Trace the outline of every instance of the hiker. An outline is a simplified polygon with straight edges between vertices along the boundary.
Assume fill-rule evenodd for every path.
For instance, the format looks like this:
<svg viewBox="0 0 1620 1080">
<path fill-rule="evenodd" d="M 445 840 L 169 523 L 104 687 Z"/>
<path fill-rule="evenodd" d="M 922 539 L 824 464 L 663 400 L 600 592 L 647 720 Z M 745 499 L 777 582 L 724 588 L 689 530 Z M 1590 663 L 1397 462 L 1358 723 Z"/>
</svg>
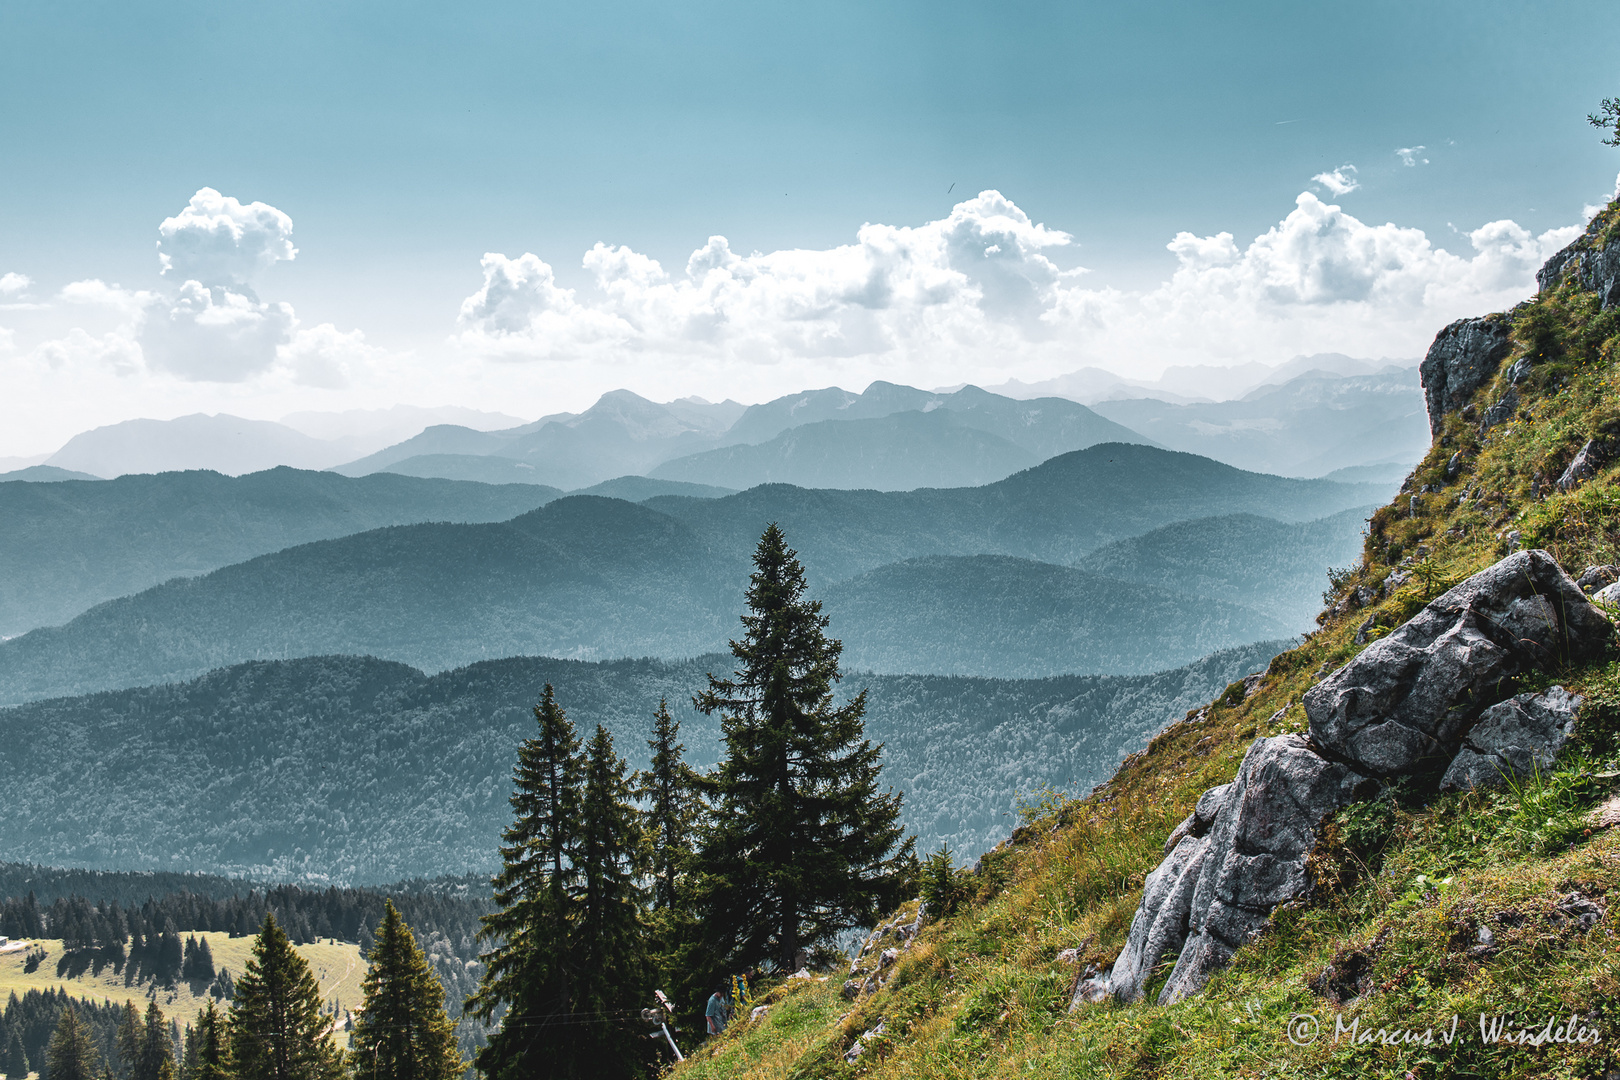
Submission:
<svg viewBox="0 0 1620 1080">
<path fill-rule="evenodd" d="M 726 985 L 721 983 L 708 1000 L 706 1011 L 707 1028 L 709 1037 L 717 1036 L 724 1030 L 729 1019 L 730 1011 Z"/>
</svg>

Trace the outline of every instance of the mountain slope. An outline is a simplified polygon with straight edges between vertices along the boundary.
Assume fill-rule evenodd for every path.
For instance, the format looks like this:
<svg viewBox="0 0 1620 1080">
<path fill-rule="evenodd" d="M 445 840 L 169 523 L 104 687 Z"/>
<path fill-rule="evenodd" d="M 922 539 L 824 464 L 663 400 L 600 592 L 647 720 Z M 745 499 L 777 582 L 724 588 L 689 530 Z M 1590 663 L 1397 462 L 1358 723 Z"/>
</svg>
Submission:
<svg viewBox="0 0 1620 1080">
<path fill-rule="evenodd" d="M 1223 648 L 1287 636 L 1295 627 L 1233 603 L 1108 579 L 1073 569 L 1003 556 L 928 557 L 887 565 L 831 587 L 826 593 L 824 610 L 832 615 L 849 664 L 867 671 L 1039 677 L 1075 670 L 1138 674 L 1183 664 Z"/>
<path fill-rule="evenodd" d="M 51 466 L 110 478 L 130 473 L 155 473 L 209 468 L 232 476 L 283 466 L 317 470 L 343 460 L 351 451 L 348 445 L 314 438 L 277 422 L 248 420 L 226 414 L 208 415 L 199 413 L 167 421 L 135 419 L 77 434 L 44 463 Z"/>
<path fill-rule="evenodd" d="M 280 468 L 232 479 L 209 471 L 124 476 L 111 481 L 50 483 L 0 482 L 0 635 L 15 635 L 32 628 L 63 623 L 93 605 L 179 576 L 203 573 L 271 550 L 389 525 L 429 521 L 503 521 L 548 501 L 548 491 L 529 485 L 494 486 L 383 475 L 356 480 L 330 474 Z"/>
<path fill-rule="evenodd" d="M 1292 632 L 1308 629 L 1320 608 L 1324 568 L 1345 566 L 1359 559 L 1366 520 L 1374 508 L 1370 506 L 1349 510 L 1312 522 L 1289 524 L 1251 514 L 1233 515 L 1179 522 L 1136 537 L 1111 543 L 1083 557 L 1077 568 L 1102 577 L 1175 589 L 1194 596 L 1243 605 L 1281 621 Z"/>
<path fill-rule="evenodd" d="M 430 677 L 404 666 L 366 658 L 336 657 L 240 665 L 185 683 L 0 709 L 0 788 L 7 792 L 7 828 L 0 832 L 0 859 L 102 867 L 248 873 L 271 877 L 325 875 L 361 883 L 495 867 L 500 830 L 510 821 L 510 771 L 518 742 L 533 732 L 530 708 L 547 681 L 579 727 L 604 722 L 632 763 L 645 763 L 644 740 L 661 696 L 681 717 L 690 761 L 707 767 L 719 754 L 717 721 L 683 707 L 708 671 L 725 671 L 729 656 L 708 656 L 677 664 L 635 660 L 596 664 L 539 658 L 498 660 Z M 905 819 L 929 847 L 946 840 L 963 850 L 977 850 L 1001 830 L 1014 795 L 1047 784 L 1085 786 L 1110 770 L 1122 754 L 1165 720 L 1266 661 L 1276 647 L 1254 646 L 1161 674 L 1141 677 L 1070 677 L 1033 681 L 851 675 L 842 686 L 847 693 L 869 686 L 868 733 L 886 744 L 884 782 L 906 792 Z"/>
</svg>

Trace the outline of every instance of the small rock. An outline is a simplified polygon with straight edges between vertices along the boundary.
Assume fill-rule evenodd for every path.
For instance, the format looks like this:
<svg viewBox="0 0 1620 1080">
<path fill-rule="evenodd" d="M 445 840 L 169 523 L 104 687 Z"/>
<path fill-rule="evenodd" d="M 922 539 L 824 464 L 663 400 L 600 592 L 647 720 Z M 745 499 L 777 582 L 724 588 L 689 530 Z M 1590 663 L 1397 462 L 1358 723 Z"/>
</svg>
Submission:
<svg viewBox="0 0 1620 1080">
<path fill-rule="evenodd" d="M 857 998 L 864 987 L 864 983 L 860 980 L 854 979 L 850 979 L 843 984 L 841 991 L 842 996 L 847 1000 L 853 1000 Z"/>
<path fill-rule="evenodd" d="M 1523 357 L 1510 366 L 1504 374 L 1509 383 L 1516 386 L 1524 382 L 1529 376 L 1532 370 L 1533 364 L 1530 357 Z"/>
<path fill-rule="evenodd" d="M 1613 606 L 1620 605 L 1620 581 L 1618 583 L 1605 586 L 1593 593 L 1591 598 L 1594 603 Z"/>
<path fill-rule="evenodd" d="M 1585 593 L 1590 594 L 1620 580 L 1620 568 L 1610 564 L 1588 566 L 1576 578 L 1576 584 Z"/>
<path fill-rule="evenodd" d="M 766 1005 L 756 1006 L 751 1012 L 749 1020 L 752 1023 L 759 1021 L 767 1012 L 770 1006 Z"/>
<path fill-rule="evenodd" d="M 810 979 L 812 976 L 808 969 L 802 968 L 789 975 L 789 978 L 794 979 Z"/>
<path fill-rule="evenodd" d="M 1467 736 L 1441 780 L 1440 791 L 1454 791 L 1499 786 L 1505 778 L 1516 778 L 1550 770 L 1566 742 L 1573 736 L 1578 709 L 1583 699 L 1556 685 L 1544 693 L 1524 693 L 1487 709 Z"/>
<path fill-rule="evenodd" d="M 1570 491 L 1592 477 L 1607 464 L 1612 456 L 1612 449 L 1606 439 L 1591 439 L 1584 445 L 1557 481 L 1557 486 L 1560 491 Z"/>
<path fill-rule="evenodd" d="M 1376 616 L 1369 616 L 1358 628 L 1354 638 L 1355 644 L 1366 644 L 1368 640 L 1368 634 L 1373 629 L 1376 624 Z"/>
<path fill-rule="evenodd" d="M 1572 920 L 1581 932 L 1590 930 L 1600 922 L 1606 912 L 1606 908 L 1593 900 L 1585 897 L 1580 892 L 1571 892 L 1555 909 Z"/>
<path fill-rule="evenodd" d="M 1083 953 L 1083 947 L 1066 949 L 1059 952 L 1056 957 L 1056 962 L 1066 964 L 1078 964 L 1080 958 Z"/>
<path fill-rule="evenodd" d="M 1453 479 L 1460 473 L 1462 466 L 1463 456 L 1461 451 L 1457 451 L 1449 459 L 1445 468 L 1445 472 L 1448 479 Z"/>
<path fill-rule="evenodd" d="M 896 963 L 899 957 L 899 951 L 894 948 L 884 950 L 881 954 L 879 966 L 880 970 L 887 967 L 892 964 Z"/>
<path fill-rule="evenodd" d="M 1596 829 L 1609 828 L 1620 825 L 1620 794 L 1614 794 L 1587 813 L 1585 820 L 1588 826 Z"/>
<path fill-rule="evenodd" d="M 844 1053 L 844 1059 L 848 1062 L 852 1063 L 859 1059 L 864 1051 L 864 1047 L 862 1041 L 857 1039 L 848 1050 Z"/>
</svg>

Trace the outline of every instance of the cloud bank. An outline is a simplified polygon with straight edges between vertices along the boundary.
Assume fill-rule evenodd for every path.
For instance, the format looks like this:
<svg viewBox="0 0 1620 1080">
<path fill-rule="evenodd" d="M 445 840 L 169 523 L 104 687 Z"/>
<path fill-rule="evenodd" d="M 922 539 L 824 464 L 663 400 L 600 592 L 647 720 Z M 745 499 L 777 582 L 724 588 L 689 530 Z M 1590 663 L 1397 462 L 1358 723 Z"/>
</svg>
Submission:
<svg viewBox="0 0 1620 1080">
<path fill-rule="evenodd" d="M 1459 255 L 1433 245 L 1421 229 L 1369 224 L 1306 191 L 1285 218 L 1244 246 L 1226 231 L 1205 237 L 1183 231 L 1167 244 L 1177 266 L 1161 287 L 1139 292 L 1087 287 L 1083 269 L 1061 269 L 1054 256 L 1075 245 L 1071 235 L 1036 222 L 999 191 L 983 191 L 938 220 L 917 226 L 864 225 L 851 245 L 739 255 L 722 236 L 713 237 L 676 273 L 628 247 L 594 246 L 581 262 L 594 287 L 566 289 L 539 255 L 485 254 L 482 286 L 462 303 L 454 343 L 465 352 L 505 362 L 538 361 L 723 369 L 844 367 L 862 360 L 871 375 L 938 383 L 1034 371 L 1052 373 L 1091 363 L 1126 371 L 1150 371 L 1173 363 L 1286 358 L 1300 352 L 1339 351 L 1360 355 L 1417 356 L 1447 320 L 1512 305 L 1534 290 L 1533 271 L 1578 231 L 1577 225 L 1535 235 L 1510 220 L 1491 222 L 1468 234 L 1470 250 Z M 1353 166 L 1314 178 L 1325 187 L 1356 187 Z"/>
</svg>

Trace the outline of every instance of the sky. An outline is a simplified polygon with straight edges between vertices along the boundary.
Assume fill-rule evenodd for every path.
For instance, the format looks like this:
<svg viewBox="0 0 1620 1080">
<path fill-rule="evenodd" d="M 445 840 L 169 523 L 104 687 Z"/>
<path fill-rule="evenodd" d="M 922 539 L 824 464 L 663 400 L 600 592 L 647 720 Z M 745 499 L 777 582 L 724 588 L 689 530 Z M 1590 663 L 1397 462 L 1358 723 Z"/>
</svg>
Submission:
<svg viewBox="0 0 1620 1080">
<path fill-rule="evenodd" d="M 0 14 L 0 456 L 48 453 L 79 430 L 124 419 L 219 411 L 268 420 L 296 410 L 456 404 L 528 417 L 585 407 L 607 389 L 755 402 L 810 386 L 1032 381 L 1090 365 L 1149 378 L 1170 364 L 1276 362 L 1317 351 L 1413 360 L 1447 320 L 1509 306 L 1533 290 L 1533 270 L 1614 193 L 1620 157 L 1584 119 L 1619 88 L 1620 7 L 1596 2 L 1264 3 L 703 3 L 121 2 L 5 0 Z"/>
</svg>

